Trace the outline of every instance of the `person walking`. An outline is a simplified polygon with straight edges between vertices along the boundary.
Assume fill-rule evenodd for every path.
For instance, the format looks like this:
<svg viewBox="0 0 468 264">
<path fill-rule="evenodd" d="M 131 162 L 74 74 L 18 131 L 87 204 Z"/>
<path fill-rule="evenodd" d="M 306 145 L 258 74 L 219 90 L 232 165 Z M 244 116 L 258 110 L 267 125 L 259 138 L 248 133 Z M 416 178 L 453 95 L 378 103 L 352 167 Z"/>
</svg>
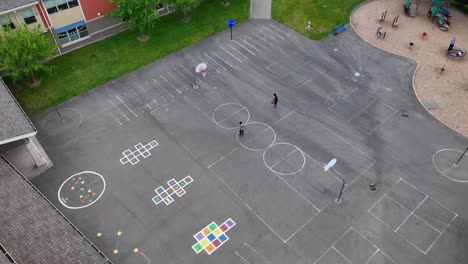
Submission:
<svg viewBox="0 0 468 264">
<path fill-rule="evenodd" d="M 276 93 L 274 93 L 274 98 L 271 103 L 272 103 L 274 108 L 276 108 L 278 103 L 278 97 Z"/>
<path fill-rule="evenodd" d="M 238 123 L 240 123 L 239 128 L 239 136 L 244 136 L 245 125 L 241 122 Z"/>
<path fill-rule="evenodd" d="M 455 43 L 456 40 L 454 36 L 450 42 L 450 44 L 448 50 L 449 51 L 451 51 L 453 48 L 455 44 Z"/>
</svg>

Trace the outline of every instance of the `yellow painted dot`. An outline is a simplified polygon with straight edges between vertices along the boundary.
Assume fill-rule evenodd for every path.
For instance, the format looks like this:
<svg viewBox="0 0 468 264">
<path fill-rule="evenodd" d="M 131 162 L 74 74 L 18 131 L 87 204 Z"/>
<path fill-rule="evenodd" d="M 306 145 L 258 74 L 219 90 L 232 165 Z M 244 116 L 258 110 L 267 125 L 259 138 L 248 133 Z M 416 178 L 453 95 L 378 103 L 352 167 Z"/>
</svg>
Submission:
<svg viewBox="0 0 468 264">
<path fill-rule="evenodd" d="M 134 251 L 136 253 L 140 250 L 137 248 L 135 248 Z"/>
<path fill-rule="evenodd" d="M 72 185 L 71 190 L 74 190 L 74 186 L 73 187 Z"/>
<path fill-rule="evenodd" d="M 120 231 L 118 231 L 117 234 L 119 236 L 123 233 Z"/>
<path fill-rule="evenodd" d="M 83 195 L 80 195 L 80 198 L 83 198 Z"/>
<path fill-rule="evenodd" d="M 115 254 L 119 253 L 118 252 L 118 250 L 116 249 L 112 252 Z"/>
<path fill-rule="evenodd" d="M 97 232 L 97 237 L 101 237 L 102 235 L 103 234 L 99 232 L 98 234 Z"/>
</svg>

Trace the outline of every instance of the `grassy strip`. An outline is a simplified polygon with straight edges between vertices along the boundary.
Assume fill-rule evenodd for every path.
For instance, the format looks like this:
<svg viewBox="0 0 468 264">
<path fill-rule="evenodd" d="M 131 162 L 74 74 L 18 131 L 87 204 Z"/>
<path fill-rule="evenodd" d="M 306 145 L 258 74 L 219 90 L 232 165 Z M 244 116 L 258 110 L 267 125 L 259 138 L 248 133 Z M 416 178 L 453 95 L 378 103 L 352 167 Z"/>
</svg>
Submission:
<svg viewBox="0 0 468 264">
<path fill-rule="evenodd" d="M 349 16 L 354 7 L 355 7 L 365 0 L 279 0 L 272 0 L 272 18 L 284 24 L 298 32 L 312 39 L 317 40 L 321 39 L 330 34 L 335 26 L 343 22 L 349 22 Z M 310 31 L 306 31 L 305 27 L 310 20 L 313 29 Z M 378 15 L 376 12 L 376 18 Z"/>
<path fill-rule="evenodd" d="M 141 43 L 136 40 L 137 32 L 126 31 L 100 42 L 92 44 L 80 49 L 56 58 L 50 62 L 54 67 L 51 75 L 42 75 L 42 84 L 36 88 L 26 88 L 15 94 L 27 114 L 31 115 L 51 107 L 53 102 L 57 104 L 87 91 L 175 52 L 191 45 L 227 28 L 226 19 L 233 18 L 240 22 L 249 18 L 250 0 L 237 0 L 231 1 L 231 5 L 227 7 L 221 6 L 221 0 L 205 0 L 195 11 L 188 24 L 181 22 L 182 17 L 180 13 L 173 14 L 163 17 L 157 23 L 157 29 L 147 34 L 151 37 L 147 43 Z M 28 86 L 24 83 L 20 83 L 24 87 Z M 12 85 L 7 78 L 7 84 Z"/>
</svg>

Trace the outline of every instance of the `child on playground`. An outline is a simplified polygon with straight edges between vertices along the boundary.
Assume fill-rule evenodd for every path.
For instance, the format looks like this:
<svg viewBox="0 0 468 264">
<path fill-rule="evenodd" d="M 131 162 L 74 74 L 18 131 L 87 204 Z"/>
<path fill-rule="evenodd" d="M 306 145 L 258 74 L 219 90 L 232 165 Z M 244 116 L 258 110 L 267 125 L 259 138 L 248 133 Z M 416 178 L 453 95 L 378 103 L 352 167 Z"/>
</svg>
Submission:
<svg viewBox="0 0 468 264">
<path fill-rule="evenodd" d="M 245 125 L 241 122 L 238 123 L 240 123 L 239 128 L 239 136 L 244 136 Z"/>
</svg>

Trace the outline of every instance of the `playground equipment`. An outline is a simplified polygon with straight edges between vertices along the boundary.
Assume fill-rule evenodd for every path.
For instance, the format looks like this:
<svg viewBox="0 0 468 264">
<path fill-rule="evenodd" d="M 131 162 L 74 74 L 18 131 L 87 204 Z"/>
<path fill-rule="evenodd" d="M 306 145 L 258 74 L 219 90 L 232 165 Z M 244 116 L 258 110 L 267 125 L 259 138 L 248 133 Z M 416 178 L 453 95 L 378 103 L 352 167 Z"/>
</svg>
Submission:
<svg viewBox="0 0 468 264">
<path fill-rule="evenodd" d="M 411 17 L 417 16 L 416 15 L 416 13 L 419 6 L 422 2 L 430 3 L 433 1 L 431 0 L 416 0 L 414 4 L 412 4 L 411 0 L 406 0 L 406 2 L 403 6 L 406 14 Z"/>
<path fill-rule="evenodd" d="M 385 10 L 379 18 L 378 17 L 379 22 L 385 22 L 386 17 L 388 12 L 388 10 L 386 10 L 386 12 Z M 399 15 L 395 15 L 392 23 L 392 27 L 397 27 L 398 25 Z"/>
<path fill-rule="evenodd" d="M 382 27 L 380 27 L 377 29 L 376 36 L 379 38 L 385 39 L 386 35 L 386 32 L 382 32 Z"/>
<path fill-rule="evenodd" d="M 466 51 L 462 50 L 458 48 L 452 48 L 451 50 L 447 50 L 447 55 L 454 57 L 464 57 L 466 55 Z"/>
<path fill-rule="evenodd" d="M 430 9 L 429 9 L 427 14 L 428 18 L 432 20 L 434 22 L 436 19 L 439 26 L 442 31 L 447 31 L 450 27 L 451 23 L 450 18 L 451 18 L 451 14 L 448 10 L 450 6 L 450 2 L 441 0 L 433 0 Z"/>
</svg>

